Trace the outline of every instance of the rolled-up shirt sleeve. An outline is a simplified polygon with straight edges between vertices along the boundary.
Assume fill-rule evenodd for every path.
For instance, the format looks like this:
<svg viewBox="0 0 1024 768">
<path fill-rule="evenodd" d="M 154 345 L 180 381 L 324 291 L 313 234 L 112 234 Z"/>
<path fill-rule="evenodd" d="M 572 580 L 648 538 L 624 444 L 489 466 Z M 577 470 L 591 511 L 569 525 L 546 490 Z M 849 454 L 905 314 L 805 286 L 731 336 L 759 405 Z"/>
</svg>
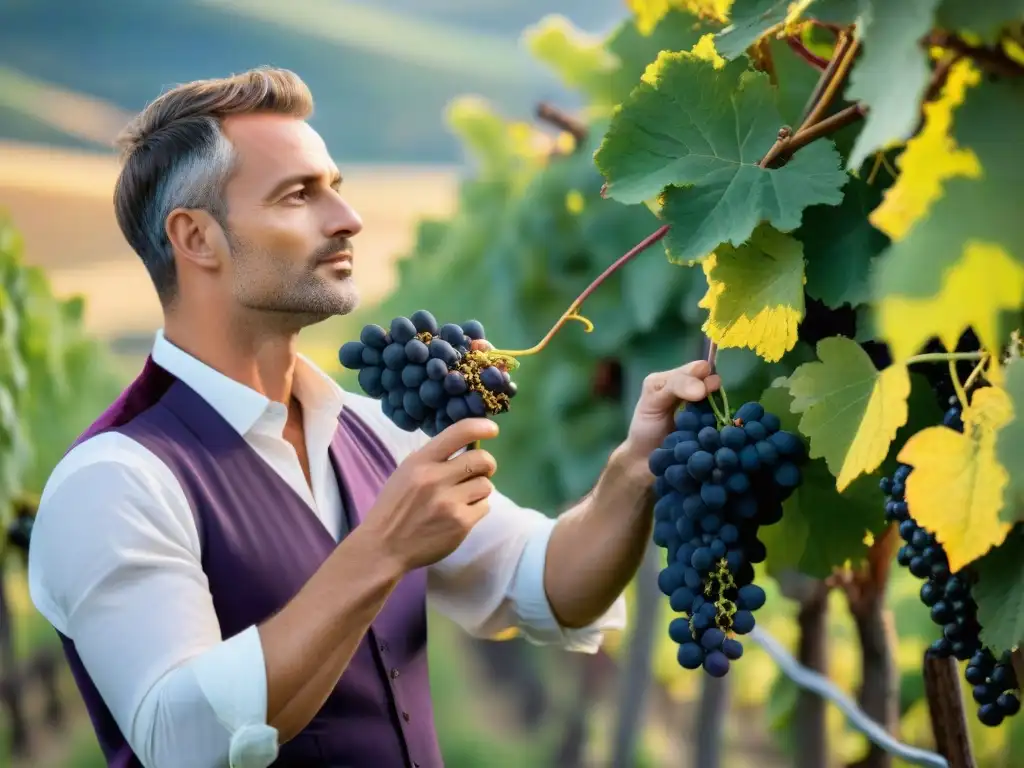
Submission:
<svg viewBox="0 0 1024 768">
<path fill-rule="evenodd" d="M 146 768 L 221 768 L 265 768 L 277 758 L 277 732 L 266 724 L 267 695 L 265 663 L 257 627 L 253 626 L 230 638 L 223 638 L 201 562 L 199 538 L 188 503 L 171 471 L 144 448 L 119 434 L 96 436 L 70 453 L 53 474 L 39 506 L 29 558 L 29 587 L 34 604 L 58 631 L 72 639 L 84 666 L 129 744 Z"/>
<path fill-rule="evenodd" d="M 494 638 L 514 631 L 535 644 L 556 645 L 571 651 L 596 653 L 601 646 L 606 632 L 625 628 L 627 622 L 626 599 L 620 595 L 604 614 L 587 627 L 570 629 L 561 626 L 554 615 L 543 584 L 548 542 L 557 521 L 536 510 L 520 506 L 502 492 L 497 491 L 491 495 L 490 510 L 455 551 L 428 569 L 428 600 L 431 606 L 454 621 L 468 633 L 479 638 Z M 371 426 L 399 463 L 429 441 L 422 432 L 406 433 L 387 419 L 376 402 L 363 397 L 351 398 L 350 404 Z"/>
<path fill-rule="evenodd" d="M 535 644 L 556 645 L 570 651 L 597 653 L 608 630 L 622 630 L 626 624 L 626 605 L 624 596 L 620 596 L 605 613 L 589 626 L 573 629 L 562 628 L 554 615 L 543 584 L 549 540 L 556 522 L 537 511 L 519 506 L 500 492 L 491 496 L 491 510 L 477 525 L 458 549 L 431 569 L 428 580 L 430 598 L 434 606 L 474 636 L 488 638 L 514 630 Z"/>
</svg>

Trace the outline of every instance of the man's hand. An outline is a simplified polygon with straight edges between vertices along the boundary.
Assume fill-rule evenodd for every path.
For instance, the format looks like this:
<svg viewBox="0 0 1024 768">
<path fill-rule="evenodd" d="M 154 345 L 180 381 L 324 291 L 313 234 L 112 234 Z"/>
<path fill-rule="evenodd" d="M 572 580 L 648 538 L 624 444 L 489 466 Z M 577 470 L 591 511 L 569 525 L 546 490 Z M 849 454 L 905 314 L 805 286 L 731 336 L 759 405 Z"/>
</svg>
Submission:
<svg viewBox="0 0 1024 768">
<path fill-rule="evenodd" d="M 594 491 L 572 510 L 560 516 L 548 545 L 544 582 L 546 593 L 556 618 L 563 627 L 586 627 L 609 609 L 635 574 L 650 541 L 653 519 L 652 478 L 648 465 L 649 454 L 674 430 L 674 416 L 681 402 L 699 402 L 721 387 L 719 376 L 710 374 L 710 364 L 698 360 L 673 370 L 651 374 L 646 378 L 625 442 L 614 451 Z"/>
<path fill-rule="evenodd" d="M 681 402 L 699 402 L 720 388 L 721 382 L 718 374 L 712 375 L 710 364 L 702 359 L 669 371 L 651 373 L 644 381 L 640 398 L 635 409 L 624 447 L 631 456 L 646 461 L 648 457 L 674 429 L 674 415 Z"/>
<path fill-rule="evenodd" d="M 362 526 L 370 529 L 382 553 L 396 561 L 403 572 L 430 565 L 447 556 L 459 546 L 479 520 L 489 512 L 489 500 L 494 487 L 490 479 L 496 469 L 495 458 L 484 449 L 472 449 L 450 459 L 455 453 L 475 441 L 495 438 L 499 427 L 487 418 L 462 420 L 447 428 L 403 461 L 385 484 Z"/>
</svg>

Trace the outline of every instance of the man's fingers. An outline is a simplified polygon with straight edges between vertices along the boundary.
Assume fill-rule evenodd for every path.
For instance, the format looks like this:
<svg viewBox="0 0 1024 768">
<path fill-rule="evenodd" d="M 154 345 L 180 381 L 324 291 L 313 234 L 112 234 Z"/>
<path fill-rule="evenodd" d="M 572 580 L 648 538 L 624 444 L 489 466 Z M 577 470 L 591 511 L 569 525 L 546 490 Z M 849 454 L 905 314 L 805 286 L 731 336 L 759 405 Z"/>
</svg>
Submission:
<svg viewBox="0 0 1024 768">
<path fill-rule="evenodd" d="M 456 482 L 467 480 L 480 476 L 489 477 L 494 474 L 497 468 L 497 463 L 494 457 L 488 452 L 482 449 L 472 449 L 447 462 L 445 470 L 451 475 Z"/>
<path fill-rule="evenodd" d="M 675 370 L 699 379 L 706 379 L 711 373 L 711 364 L 706 360 L 696 360 L 685 365 Z M 672 373 L 675 371 L 670 371 L 667 373 Z"/>
<path fill-rule="evenodd" d="M 648 376 L 644 383 L 643 392 L 643 399 L 646 405 L 658 410 L 670 410 L 680 401 L 697 402 L 704 400 L 710 393 L 718 390 L 721 385 L 721 378 L 716 374 L 711 374 L 709 364 L 705 361 L 697 361 L 670 371 L 654 373 Z"/>
<path fill-rule="evenodd" d="M 457 422 L 443 430 L 420 449 L 420 454 L 429 459 L 439 461 L 445 461 L 456 452 L 477 440 L 491 439 L 497 436 L 499 431 L 497 423 L 485 418 L 468 418 Z"/>
<path fill-rule="evenodd" d="M 470 516 L 471 524 L 474 525 L 490 511 L 490 498 L 488 496 L 465 506 Z"/>
<path fill-rule="evenodd" d="M 494 486 L 489 477 L 483 476 L 475 476 L 468 480 L 458 484 L 453 492 L 458 494 L 460 501 L 466 504 L 472 504 L 488 498 L 494 492 Z"/>
</svg>

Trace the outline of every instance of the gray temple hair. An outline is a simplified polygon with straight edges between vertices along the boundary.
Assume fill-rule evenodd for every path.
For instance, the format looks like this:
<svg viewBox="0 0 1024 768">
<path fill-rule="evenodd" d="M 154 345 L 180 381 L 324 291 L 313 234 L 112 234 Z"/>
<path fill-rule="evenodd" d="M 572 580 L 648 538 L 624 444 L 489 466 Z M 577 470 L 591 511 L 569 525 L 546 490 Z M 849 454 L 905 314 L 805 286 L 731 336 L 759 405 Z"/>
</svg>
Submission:
<svg viewBox="0 0 1024 768">
<path fill-rule="evenodd" d="M 313 100 L 307 85 L 289 69 L 257 68 L 231 77 L 196 81 L 172 88 L 150 104 L 124 129 L 117 142 L 122 151 L 122 167 L 114 191 L 115 214 L 123 235 L 144 263 L 162 303 L 167 307 L 177 295 L 177 277 L 173 249 L 166 231 L 167 217 L 177 208 L 205 210 L 226 229 L 227 211 L 223 192 L 236 167 L 236 151 L 221 129 L 221 120 L 232 115 L 263 113 L 284 114 L 304 119 L 313 113 Z"/>
</svg>

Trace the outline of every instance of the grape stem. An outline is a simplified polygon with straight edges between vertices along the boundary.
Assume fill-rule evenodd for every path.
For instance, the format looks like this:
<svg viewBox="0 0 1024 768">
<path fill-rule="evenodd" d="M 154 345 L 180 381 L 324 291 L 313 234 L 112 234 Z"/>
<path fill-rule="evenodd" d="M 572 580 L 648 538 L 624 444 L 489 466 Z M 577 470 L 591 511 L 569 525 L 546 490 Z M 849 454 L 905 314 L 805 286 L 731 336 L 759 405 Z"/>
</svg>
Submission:
<svg viewBox="0 0 1024 768">
<path fill-rule="evenodd" d="M 820 103 L 822 96 L 833 78 L 842 58 L 850 44 L 850 35 L 841 32 L 833 49 L 833 54 L 826 64 L 802 112 L 801 124 L 805 124 L 816 107 Z"/>
<path fill-rule="evenodd" d="M 956 361 L 949 359 L 948 365 L 951 381 L 957 398 L 962 409 L 966 411 L 969 406 L 969 401 L 964 387 L 959 379 L 956 366 Z"/>
<path fill-rule="evenodd" d="M 727 394 L 725 387 L 721 385 L 719 391 L 723 401 L 722 406 L 725 418 L 727 423 L 731 423 L 731 411 Z"/>
<path fill-rule="evenodd" d="M 518 358 L 537 354 L 546 347 L 557 332 L 570 320 L 575 320 L 584 324 L 586 332 L 591 332 L 594 326 L 592 322 L 580 314 L 579 310 L 586 299 L 604 282 L 613 274 L 631 260 L 667 235 L 671 226 L 663 225 L 604 270 L 570 305 L 566 311 L 542 339 L 532 347 L 522 350 L 493 350 L 489 354 Z"/>
<path fill-rule="evenodd" d="M 945 362 L 950 361 L 973 360 L 977 361 L 982 359 L 987 353 L 983 352 L 968 352 L 948 353 L 925 353 L 913 356 L 904 361 L 906 365 L 929 362 Z"/>
<path fill-rule="evenodd" d="M 588 129 L 585 124 L 550 103 L 542 102 L 536 108 L 536 116 L 539 120 L 562 130 L 572 135 L 578 147 L 586 142 L 588 137 Z"/>
<path fill-rule="evenodd" d="M 801 124 L 798 134 L 816 124 L 821 122 L 823 117 L 831 106 L 846 80 L 848 73 L 858 53 L 860 46 L 859 40 L 843 35 L 837 44 L 828 69 L 822 74 L 825 85 L 819 99 L 814 104 Z"/>
<path fill-rule="evenodd" d="M 990 358 L 986 353 L 972 371 L 963 385 L 965 390 L 970 390 L 977 379 L 983 372 L 986 364 L 991 362 Z"/>
<path fill-rule="evenodd" d="M 824 70 L 829 64 L 828 60 L 810 51 L 798 37 L 794 35 L 790 35 L 785 38 L 787 44 L 799 57 L 812 66 L 820 70 Z"/>
<path fill-rule="evenodd" d="M 707 401 L 720 426 L 725 426 L 728 422 L 725 416 L 716 404 L 712 395 L 708 394 Z"/>
</svg>

